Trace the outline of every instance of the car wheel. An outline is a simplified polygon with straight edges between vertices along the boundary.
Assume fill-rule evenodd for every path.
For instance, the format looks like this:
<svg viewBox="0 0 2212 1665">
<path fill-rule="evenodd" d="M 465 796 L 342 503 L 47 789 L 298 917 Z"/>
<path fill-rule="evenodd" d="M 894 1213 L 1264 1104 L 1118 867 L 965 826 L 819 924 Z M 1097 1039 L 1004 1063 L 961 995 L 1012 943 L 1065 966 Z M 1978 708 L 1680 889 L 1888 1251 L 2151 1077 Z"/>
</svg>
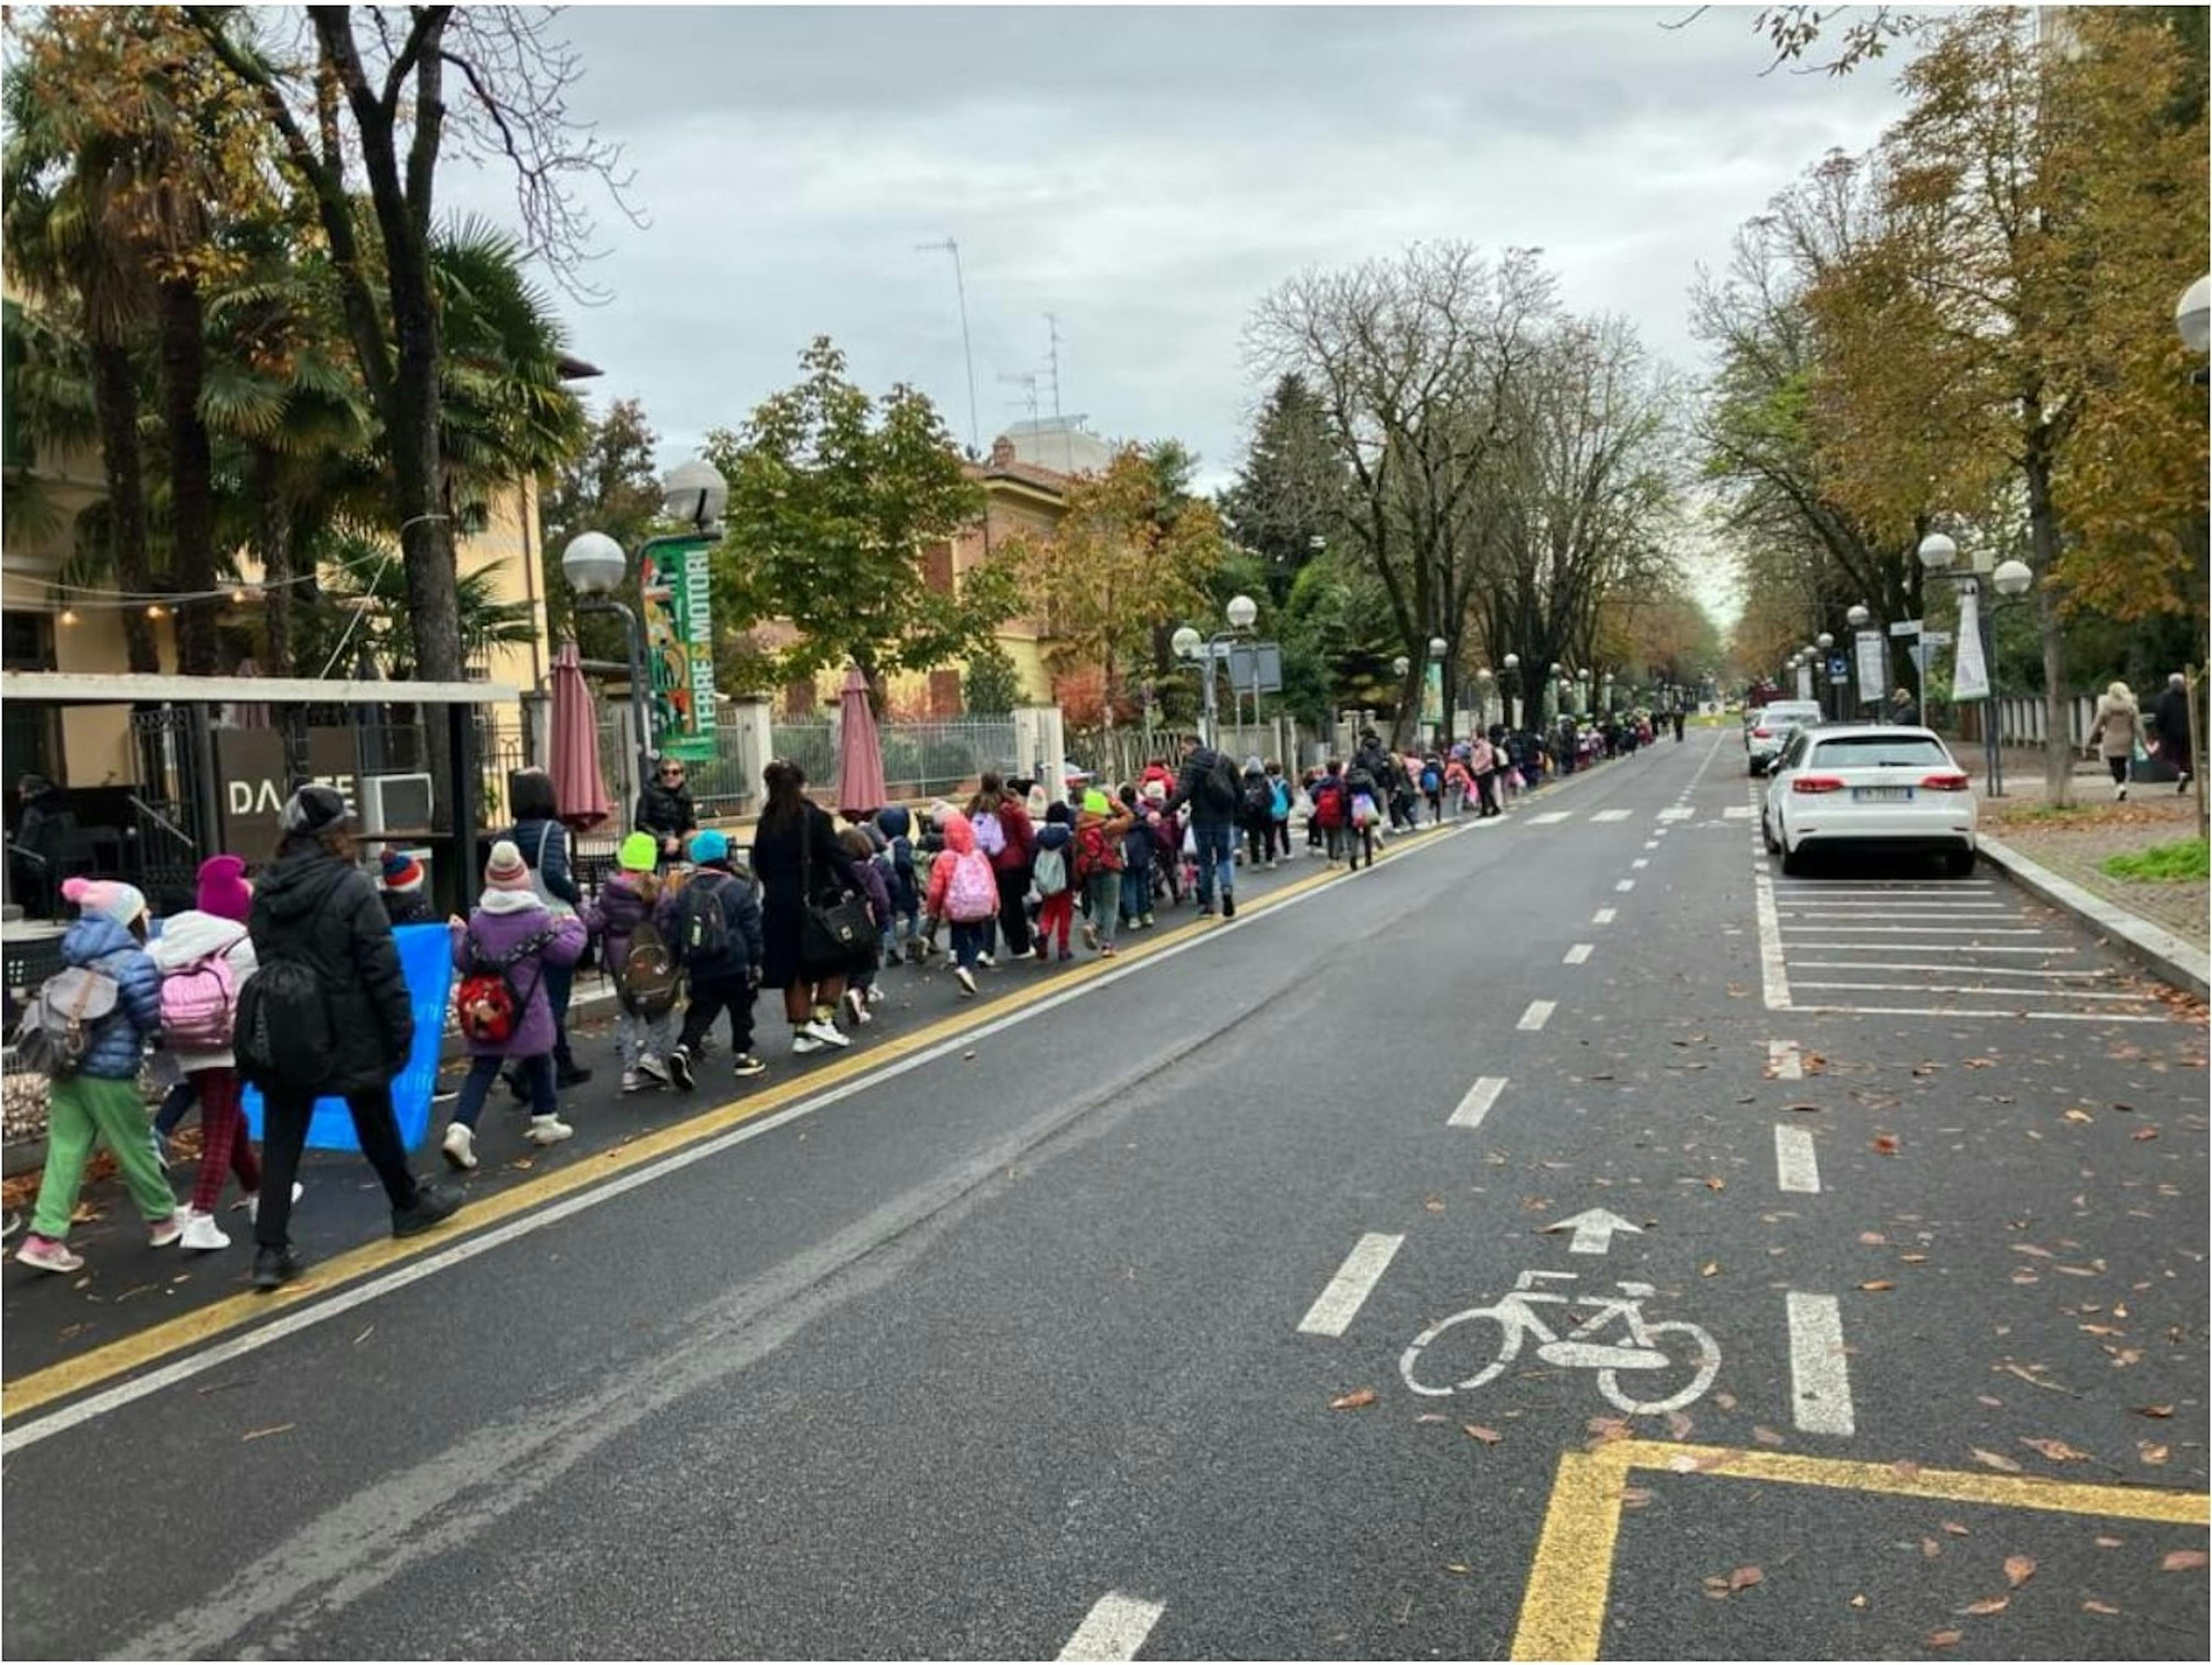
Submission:
<svg viewBox="0 0 2212 1665">
<path fill-rule="evenodd" d="M 1805 872 L 1806 859 L 1801 849 L 1793 849 L 1784 842 L 1780 847 L 1780 868 L 1784 876 L 1797 877 Z"/>
<path fill-rule="evenodd" d="M 1976 868 L 1976 852 L 1969 848 L 1946 852 L 1943 858 L 1943 872 L 1947 877 L 1956 879 L 1969 878 Z"/>
</svg>

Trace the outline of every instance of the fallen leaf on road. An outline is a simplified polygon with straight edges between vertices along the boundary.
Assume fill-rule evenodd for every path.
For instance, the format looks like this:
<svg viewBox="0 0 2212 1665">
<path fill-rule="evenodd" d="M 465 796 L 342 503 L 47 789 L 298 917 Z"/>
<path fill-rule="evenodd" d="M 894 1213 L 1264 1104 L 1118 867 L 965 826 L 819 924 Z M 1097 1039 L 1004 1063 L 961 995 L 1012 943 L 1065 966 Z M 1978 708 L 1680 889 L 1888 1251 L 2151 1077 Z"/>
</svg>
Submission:
<svg viewBox="0 0 2212 1665">
<path fill-rule="evenodd" d="M 1893 1156 L 1899 1154 L 1900 1142 L 1897 1136 L 1891 1134 L 1877 1135 L 1871 1142 L 1869 1148 L 1876 1153 Z"/>
<path fill-rule="evenodd" d="M 1725 1392 L 1720 1392 L 1712 1395 L 1717 1407 L 1724 1411 L 1732 1411 L 1736 1409 L 1738 1401 L 1734 1395 Z"/>
<path fill-rule="evenodd" d="M 2004 1610 L 2009 1604 L 2009 1597 L 1996 1596 L 1978 1600 L 1956 1611 L 1963 1615 L 1974 1616 L 1987 1616 Z"/>
<path fill-rule="evenodd" d="M 1434 1213 L 1440 1213 L 1445 1211 L 1446 1205 L 1441 1197 L 1432 1195 L 1424 1200 L 1424 1206 L 1426 1211 Z"/>
<path fill-rule="evenodd" d="M 1786 1443 L 1784 1437 L 1775 1431 L 1764 1425 L 1755 1425 L 1753 1431 L 1753 1436 L 1756 1443 L 1768 1447 L 1781 1447 Z"/>
<path fill-rule="evenodd" d="M 1462 1431 L 1468 1436 L 1486 1445 L 1495 1445 L 1502 1441 L 1503 1436 L 1496 1431 L 1479 1425 L 1468 1424 L 1462 1425 Z"/>
<path fill-rule="evenodd" d="M 1869 1231 L 1860 1233 L 1857 1240 L 1860 1244 L 1866 1246 L 1884 1246 L 1887 1241 L 1884 1234 Z"/>
<path fill-rule="evenodd" d="M 2168 1445 L 2142 1440 L 2137 1445 L 2141 1461 L 2147 1466 L 2163 1466 L 2168 1461 L 2170 1454 Z"/>
<path fill-rule="evenodd" d="M 1647 1506 L 1650 1502 L 1653 1495 L 1649 1489 L 1634 1486 L 1625 1486 L 1621 1492 L 1620 1498 L 1621 1507 L 1625 1510 L 1639 1509 Z"/>
<path fill-rule="evenodd" d="M 2092 1455 L 2070 1447 L 2064 1441 L 2023 1437 L 2021 1442 L 2053 1461 L 2071 1461 L 2088 1460 Z"/>
<path fill-rule="evenodd" d="M 1919 1465 L 1906 1460 L 1898 1460 L 1887 1465 L 1893 1472 L 1907 1481 L 1917 1481 L 1921 1472 Z"/>
<path fill-rule="evenodd" d="M 1920 1548 L 1924 1559 L 1932 1560 L 1940 1558 L 1943 1548 L 1935 1538 L 1923 1536 L 1920 1541 Z"/>
<path fill-rule="evenodd" d="M 1876 1279 L 1862 1282 L 1858 1286 L 1862 1291 L 1885 1291 L 1893 1290 L 1895 1286 L 1893 1281 L 1883 1279 Z"/>
<path fill-rule="evenodd" d="M 1704 1182 L 1708 1189 L 1717 1192 L 1726 1189 L 1726 1180 L 1719 1176 L 1708 1176 Z"/>
<path fill-rule="evenodd" d="M 291 1431 L 295 1427 L 296 1424 L 288 1423 L 265 1427 L 248 1431 L 241 1437 L 241 1443 L 251 1442 L 263 1437 Z"/>
<path fill-rule="evenodd" d="M 2167 1571 L 2195 1570 L 2204 1568 L 2208 1564 L 2208 1553 L 2203 1550 L 2182 1549 L 2169 1552 L 2161 1560 L 2161 1570 Z"/>
<path fill-rule="evenodd" d="M 2146 1127 L 2132 1133 L 2130 1137 L 2133 1141 L 2143 1142 L 2155 1139 L 2160 1135 L 2157 1127 Z"/>
<path fill-rule="evenodd" d="M 1700 1276 L 1710 1277 L 1716 1275 L 1719 1270 L 1718 1262 L 1708 1261 L 1700 1267 Z"/>
<path fill-rule="evenodd" d="M 2125 1540 L 2118 1537 L 2100 1534 L 2093 1540 L 2097 1547 L 2108 1549 L 2123 1547 Z"/>
<path fill-rule="evenodd" d="M 1604 1417 L 1589 1419 L 1586 1425 L 1586 1431 L 1601 1441 L 1612 1441 L 1626 1437 L 1630 1431 L 1628 1422 L 1622 1419 Z"/>
<path fill-rule="evenodd" d="M 1976 1460 L 1986 1466 L 2002 1472 L 2016 1474 L 2022 1472 L 2021 1465 L 2007 1456 L 1980 1448 L 1972 1448 L 1972 1454 Z"/>
<path fill-rule="evenodd" d="M 1821 1113 L 1824 1109 L 1823 1106 L 1810 1103 L 1795 1103 L 1783 1106 L 1784 1110 L 1787 1112 L 1803 1113 Z"/>
<path fill-rule="evenodd" d="M 1945 1630 L 1933 1632 L 1924 1638 L 1924 1645 L 1932 1648 L 1946 1648 L 1956 1645 L 1963 1638 L 1963 1632 L 1957 1630 Z"/>
<path fill-rule="evenodd" d="M 2016 1243 L 2011 1246 L 2014 1252 L 2046 1259 L 2054 1258 L 2051 1252 L 2033 1244 L 2026 1243 Z"/>
<path fill-rule="evenodd" d="M 1757 1566 L 1748 1565 L 1737 1568 L 1729 1577 L 1729 1589 L 1732 1594 L 1763 1583 L 1763 1571 Z"/>
<path fill-rule="evenodd" d="M 1952 1535 L 1962 1537 L 1971 1535 L 1968 1528 L 1961 1523 L 1951 1521 L 1945 1521 L 1941 1523 L 1942 1531 Z"/>
<path fill-rule="evenodd" d="M 2063 1112 L 2063 1119 L 2076 1123 L 2094 1123 L 2094 1117 L 2087 1112 L 2079 1108 L 2071 1108 Z"/>
<path fill-rule="evenodd" d="M 2117 1607 L 2095 1598 L 2083 1600 L 2081 1609 L 2086 1612 L 2106 1615 L 2118 1615 L 2121 1610 Z"/>
<path fill-rule="evenodd" d="M 1864 1609 L 1868 1604 L 1868 1598 L 1862 1593 L 1856 1595 L 1850 1599 L 1848 1605 L 1856 1609 Z"/>
<path fill-rule="evenodd" d="M 1374 1404 L 1377 1398 L 1376 1391 L 1370 1388 L 1362 1388 L 1329 1401 L 1329 1408 L 1335 1410 L 1362 1408 Z"/>
<path fill-rule="evenodd" d="M 1440 1413 L 1427 1413 L 1417 1415 L 1415 1419 L 1417 1425 L 1443 1424 L 1452 1419 L 1447 1415 Z"/>
<path fill-rule="evenodd" d="M 2172 1417 L 2175 1407 L 2172 1404 L 2161 1405 L 2148 1405 L 2135 1407 L 2136 1413 L 2147 1418 L 2165 1419 Z"/>
<path fill-rule="evenodd" d="M 1472 1569 L 1469 1565 L 1462 1563 L 1453 1563 L 1446 1565 L 1446 1571 L 1455 1574 L 1464 1575 L 1471 1572 Z"/>
<path fill-rule="evenodd" d="M 2036 1570 L 2037 1564 L 2033 1559 L 2024 1555 L 2015 1554 L 2006 1559 L 2003 1569 L 2010 1586 L 2016 1589 L 2029 1579 Z"/>
</svg>

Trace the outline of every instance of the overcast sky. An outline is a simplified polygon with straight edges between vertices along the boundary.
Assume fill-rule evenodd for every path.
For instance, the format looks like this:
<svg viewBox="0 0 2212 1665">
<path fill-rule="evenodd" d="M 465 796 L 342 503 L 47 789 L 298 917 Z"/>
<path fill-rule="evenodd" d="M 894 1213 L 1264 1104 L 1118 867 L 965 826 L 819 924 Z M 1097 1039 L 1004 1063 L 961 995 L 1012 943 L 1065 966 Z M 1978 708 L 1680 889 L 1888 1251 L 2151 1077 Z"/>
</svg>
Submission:
<svg viewBox="0 0 2212 1665">
<path fill-rule="evenodd" d="M 970 416 L 951 260 L 914 246 L 957 237 L 965 272 L 982 441 L 1025 414 L 1024 389 L 1000 378 L 1046 369 L 1048 312 L 1060 320 L 1060 407 L 1110 438 L 1179 436 L 1201 454 L 1206 484 L 1225 483 L 1241 453 L 1255 392 L 1240 360 L 1239 333 L 1257 297 L 1305 266 L 1349 264 L 1422 238 L 1541 246 L 1571 306 L 1626 313 L 1660 354 L 1693 369 L 1685 295 L 1698 262 L 1721 262 L 1734 228 L 1828 147 L 1864 148 L 1897 112 L 1894 58 L 1847 77 L 1771 73 L 1747 10 L 1717 9 L 1673 32 L 1688 7 L 1637 8 L 868 9 L 574 8 L 557 21 L 588 63 L 574 106 L 625 148 L 647 230 L 599 212 L 601 307 L 568 307 L 576 350 L 607 371 L 594 396 L 641 398 L 670 463 L 796 375 L 795 356 L 813 334 L 833 336 L 872 390 L 902 379 L 927 392 L 963 441 Z M 494 179 L 453 179 L 447 202 L 491 206 Z"/>
</svg>

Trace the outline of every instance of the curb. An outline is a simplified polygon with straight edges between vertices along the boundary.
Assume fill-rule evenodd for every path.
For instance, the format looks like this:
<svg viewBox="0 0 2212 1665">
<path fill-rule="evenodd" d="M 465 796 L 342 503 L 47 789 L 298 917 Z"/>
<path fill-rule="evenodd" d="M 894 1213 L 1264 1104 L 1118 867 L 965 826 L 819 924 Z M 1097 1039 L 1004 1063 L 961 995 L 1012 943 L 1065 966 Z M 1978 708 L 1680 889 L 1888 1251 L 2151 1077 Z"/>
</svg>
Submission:
<svg viewBox="0 0 2212 1665">
<path fill-rule="evenodd" d="M 2031 894 L 2072 913 L 2116 942 L 2124 951 L 2164 981 L 2203 1000 L 2212 999 L 2212 958 L 2206 951 L 2056 874 L 1994 838 L 1983 835 L 1978 839 L 1978 851 Z"/>
</svg>

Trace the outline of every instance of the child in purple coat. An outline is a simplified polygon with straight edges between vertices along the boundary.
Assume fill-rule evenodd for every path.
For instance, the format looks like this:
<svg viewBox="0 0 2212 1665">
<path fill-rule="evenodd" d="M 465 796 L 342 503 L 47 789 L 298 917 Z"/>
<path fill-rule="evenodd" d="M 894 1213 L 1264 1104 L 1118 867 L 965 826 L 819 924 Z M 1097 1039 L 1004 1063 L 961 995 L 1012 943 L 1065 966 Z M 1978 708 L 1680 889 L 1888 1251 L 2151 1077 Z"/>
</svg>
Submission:
<svg viewBox="0 0 2212 1665">
<path fill-rule="evenodd" d="M 540 1145 L 569 1139 L 574 1130 L 558 1118 L 551 1060 L 556 1032 L 545 973 L 548 967 L 572 967 L 580 957 L 587 938 L 584 921 L 573 914 L 551 915 L 532 886 L 531 872 L 514 842 L 502 839 L 493 845 L 480 899 L 468 921 L 450 920 L 457 973 L 503 970 L 518 1007 L 511 1034 L 503 1042 L 470 1041 L 471 1064 L 441 1148 L 447 1162 L 459 1170 L 476 1169 L 475 1127 L 492 1083 L 509 1060 L 518 1063 L 529 1087 L 532 1115 L 526 1137 Z"/>
</svg>

